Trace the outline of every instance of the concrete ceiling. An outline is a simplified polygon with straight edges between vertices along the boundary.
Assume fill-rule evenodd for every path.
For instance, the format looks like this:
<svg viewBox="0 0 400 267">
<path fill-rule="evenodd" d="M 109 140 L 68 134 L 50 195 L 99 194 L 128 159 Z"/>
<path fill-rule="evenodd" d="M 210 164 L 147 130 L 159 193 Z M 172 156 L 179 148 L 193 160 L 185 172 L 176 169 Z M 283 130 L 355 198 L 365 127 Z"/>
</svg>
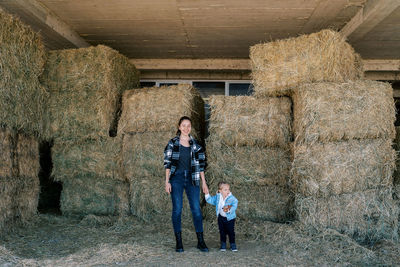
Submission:
<svg viewBox="0 0 400 267">
<path fill-rule="evenodd" d="M 359 52 L 364 58 L 385 59 L 400 59 L 400 6 L 394 10 L 386 17 L 379 23 L 363 36 L 361 39 L 352 41 L 350 37 L 351 43 L 358 53 Z M 400 0 L 398 0 L 399 5 L 400 4 Z"/>
<path fill-rule="evenodd" d="M 386 59 L 400 59 L 400 7 L 393 8 L 397 1 L 400 6 L 400 0 L 239 0 L 78 0 L 0 0 L 0 6 L 12 13 L 16 14 L 41 33 L 48 49 L 58 49 L 82 46 L 72 41 L 67 35 L 74 35 L 91 45 L 104 44 L 114 48 L 130 58 L 175 58 L 179 59 L 226 58 L 248 58 L 249 46 L 262 42 L 314 32 L 326 28 L 341 29 L 360 12 L 368 12 L 368 7 L 383 6 L 386 1 L 386 11 L 379 10 L 374 13 L 379 18 L 365 22 L 372 26 L 360 37 L 353 41 L 350 34 L 349 39 L 363 58 Z M 63 24 L 70 32 L 57 30 L 53 25 L 48 23 L 51 19 Z M 46 16 L 41 22 L 38 16 Z"/>
</svg>

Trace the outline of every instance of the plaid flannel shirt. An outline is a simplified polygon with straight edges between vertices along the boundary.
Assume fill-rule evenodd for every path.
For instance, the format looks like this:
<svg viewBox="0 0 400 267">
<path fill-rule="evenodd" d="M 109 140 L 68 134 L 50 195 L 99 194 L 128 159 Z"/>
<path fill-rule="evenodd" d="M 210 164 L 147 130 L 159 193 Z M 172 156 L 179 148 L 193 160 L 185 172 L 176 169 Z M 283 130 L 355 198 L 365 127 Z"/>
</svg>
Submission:
<svg viewBox="0 0 400 267">
<path fill-rule="evenodd" d="M 191 149 L 191 165 L 192 181 L 193 185 L 199 186 L 201 177 L 199 173 L 204 172 L 206 161 L 204 150 L 191 135 L 189 142 Z M 170 140 L 165 148 L 164 153 L 164 165 L 165 169 L 170 169 L 170 177 L 175 173 L 179 160 L 179 135 Z"/>
</svg>

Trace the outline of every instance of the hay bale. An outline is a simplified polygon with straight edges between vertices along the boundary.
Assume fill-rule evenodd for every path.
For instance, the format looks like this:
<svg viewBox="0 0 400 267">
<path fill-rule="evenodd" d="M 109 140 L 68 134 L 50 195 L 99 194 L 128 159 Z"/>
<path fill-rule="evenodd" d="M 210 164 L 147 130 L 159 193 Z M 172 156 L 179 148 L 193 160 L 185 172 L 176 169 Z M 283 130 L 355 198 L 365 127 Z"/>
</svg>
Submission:
<svg viewBox="0 0 400 267">
<path fill-rule="evenodd" d="M 353 140 L 346 142 L 335 142 L 323 144 L 305 145 L 295 146 L 291 180 L 292 189 L 296 192 L 304 196 L 327 197 L 333 195 L 356 192 L 384 187 L 391 187 L 393 182 L 392 173 L 395 166 L 395 151 L 392 149 L 390 140 L 377 139 L 373 140 Z"/>
<path fill-rule="evenodd" d="M 352 80 L 362 76 L 362 70 L 360 57 L 355 52 L 353 48 L 348 44 L 340 33 L 330 30 L 324 30 L 308 35 L 303 35 L 296 38 L 291 38 L 262 44 L 258 44 L 250 47 L 250 57 L 255 96 L 271 96 L 290 95 L 290 90 L 302 83 L 308 83 L 325 81 L 338 82 L 343 82 L 347 80 Z"/>
<path fill-rule="evenodd" d="M 291 164 L 289 151 L 278 148 L 265 148 L 245 146 L 241 147 L 233 147 L 227 146 L 219 142 L 207 142 L 208 167 L 206 174 L 206 178 L 208 182 L 210 191 L 214 195 L 219 181 L 224 180 L 230 184 L 232 192 L 239 200 L 238 216 L 244 218 L 258 219 L 283 222 L 289 220 L 292 215 L 292 196 L 288 186 L 288 182 Z M 205 212 L 209 215 L 214 216 L 215 207 L 213 208 L 206 208 Z"/>
<path fill-rule="evenodd" d="M 174 86 L 146 88 L 139 90 L 130 90 L 125 92 L 123 98 L 123 105 L 121 118 L 119 122 L 118 134 L 153 132 L 176 132 L 178 121 L 181 116 L 189 116 L 192 120 L 192 133 L 197 139 L 202 139 L 204 135 L 204 102 L 195 88 L 190 85 L 182 84 Z"/>
<path fill-rule="evenodd" d="M 396 118 L 396 113 L 394 104 L 392 87 L 387 83 L 365 80 L 359 80 L 357 81 L 350 81 L 343 83 L 317 83 L 300 85 L 294 92 L 293 96 L 294 108 L 294 132 L 296 142 L 301 143 L 329 142 L 334 141 L 354 139 L 372 139 L 376 138 L 393 139 L 395 136 L 394 122 Z"/>
<path fill-rule="evenodd" d="M 15 211 L 14 206 L 15 194 L 17 190 L 17 185 L 13 179 L 9 177 L 0 176 L 0 232 L 5 229 L 13 225 L 15 220 Z"/>
<path fill-rule="evenodd" d="M 239 187 L 245 187 L 250 184 L 257 184 L 261 186 L 266 185 L 275 185 L 283 187 L 288 186 L 288 178 L 290 174 L 291 163 L 289 151 L 279 148 L 266 148 L 245 146 L 241 147 L 232 147 L 216 142 L 207 142 L 207 160 L 208 164 L 207 173 L 207 177 L 215 177 L 215 179 L 226 180 Z"/>
<path fill-rule="evenodd" d="M 43 82 L 48 88 L 50 92 L 49 107 L 49 117 L 47 123 L 49 138 L 55 138 L 64 142 L 71 140 L 86 139 L 93 139 L 110 136 L 110 132 L 116 133 L 119 112 L 121 104 L 122 91 L 138 87 L 138 73 L 134 66 L 128 62 L 128 59 L 109 47 L 100 45 L 96 47 L 50 51 L 42 78 Z"/>
<path fill-rule="evenodd" d="M 43 131 L 43 118 L 48 94 L 44 87 L 40 85 L 38 78 L 42 72 L 45 60 L 45 50 L 39 35 L 15 17 L 8 14 L 0 10 L 0 62 L 1 69 L 0 74 L 0 123 L 2 126 L 6 125 L 11 129 L 22 131 L 29 134 L 42 135 Z"/>
<path fill-rule="evenodd" d="M 123 136 L 122 155 L 122 166 L 123 176 L 128 180 L 135 179 L 139 179 L 142 177 L 160 177 L 160 179 L 165 178 L 165 170 L 163 164 L 164 157 L 163 152 L 169 140 L 175 135 L 165 132 L 156 133 L 158 132 L 150 132 L 146 133 L 126 134 Z"/>
<path fill-rule="evenodd" d="M 18 224 L 25 223 L 31 219 L 36 214 L 40 189 L 38 176 L 39 170 L 39 166 L 38 143 L 36 138 L 23 134 L 19 134 L 15 131 L 9 130 L 5 128 L 0 128 L 0 230 L 5 228 L 13 227 Z"/>
<path fill-rule="evenodd" d="M 210 134 L 209 140 L 217 140 L 231 146 L 253 145 L 260 146 L 277 146 L 286 147 L 290 141 L 291 137 L 291 100 L 285 97 L 279 98 L 256 98 L 249 96 L 211 96 L 209 102 L 211 109 L 211 113 L 209 130 Z"/>
<path fill-rule="evenodd" d="M 19 225 L 24 224 L 28 222 L 36 215 L 37 211 L 40 187 L 39 184 L 39 179 L 37 176 L 31 177 L 22 177 L 18 176 L 10 177 L 0 177 L 0 231 L 18 226 Z"/>
<path fill-rule="evenodd" d="M 131 213 L 147 221 L 162 217 L 166 220 L 170 220 L 172 208 L 172 204 L 170 196 L 165 191 L 165 170 L 163 166 L 163 155 L 164 149 L 170 139 L 174 136 L 174 132 L 150 132 L 146 133 L 125 134 L 123 137 L 122 162 L 123 175 L 130 185 L 130 192 L 129 197 Z M 190 210 L 187 199 L 184 196 L 183 217 L 183 221 L 191 217 Z"/>
<path fill-rule="evenodd" d="M 64 215 L 72 216 L 70 215 L 81 216 L 90 214 L 99 215 L 126 215 L 129 211 L 129 205 L 128 198 L 129 186 L 127 182 L 110 179 L 106 177 L 97 176 L 91 173 L 81 173 L 80 175 L 67 180 L 63 181 L 63 189 L 61 193 L 61 210 Z"/>
<path fill-rule="evenodd" d="M 5 128 L 0 127 L 0 177 L 13 177 L 17 175 L 17 169 L 15 165 L 15 137 L 13 137 L 12 132 L 9 130 Z"/>
<path fill-rule="evenodd" d="M 333 195 L 327 198 L 309 197 L 305 197 L 301 195 L 296 195 L 295 207 L 299 221 L 307 228 L 320 230 L 330 228 L 346 234 L 362 242 L 368 241 L 371 242 L 381 239 L 396 239 L 398 235 L 397 233 L 398 227 L 398 218 L 399 210 L 392 198 L 392 193 L 390 189 L 381 190 L 379 189 L 374 189 L 365 191 L 339 195 Z"/>
<path fill-rule="evenodd" d="M 236 213 L 239 218 L 253 220 L 266 220 L 276 222 L 286 222 L 292 220 L 293 214 L 293 197 L 290 191 L 286 188 L 266 185 L 262 186 L 252 183 L 254 184 L 248 184 L 245 189 L 239 186 L 231 185 L 232 194 L 239 200 L 239 205 Z M 207 218 L 215 218 L 215 206 L 206 205 L 204 212 Z M 209 182 L 209 188 L 212 195 L 216 194 L 217 185 L 219 180 L 217 181 L 213 180 Z"/>
<path fill-rule="evenodd" d="M 172 205 L 171 196 L 165 192 L 165 174 L 162 176 L 148 176 L 132 178 L 129 180 L 130 186 L 129 196 L 130 208 L 130 212 L 134 215 L 146 221 L 157 220 L 163 220 L 165 223 L 171 220 Z M 182 222 L 191 220 L 191 213 L 187 198 L 184 195 L 183 198 Z"/>
<path fill-rule="evenodd" d="M 16 157 L 18 162 L 18 166 L 19 176 L 26 177 L 38 177 L 40 166 L 39 144 L 37 139 L 35 137 L 29 136 L 23 134 L 19 134 L 18 137 L 16 151 Z"/>
<path fill-rule="evenodd" d="M 94 140 L 84 140 L 75 144 L 65 143 L 55 143 L 52 148 L 52 156 L 53 166 L 52 175 L 56 181 L 65 181 L 78 176 L 83 173 L 88 173 L 112 180 L 124 180 L 121 167 L 121 160 L 122 138 L 118 137 L 113 138 L 107 137 L 109 138 L 101 138 Z"/>
<path fill-rule="evenodd" d="M 34 217 L 37 213 L 40 189 L 40 182 L 37 174 L 34 176 L 22 176 L 18 177 L 17 182 L 17 186 L 15 194 L 13 199 L 15 211 L 15 215 L 21 223 L 26 223 Z"/>
</svg>

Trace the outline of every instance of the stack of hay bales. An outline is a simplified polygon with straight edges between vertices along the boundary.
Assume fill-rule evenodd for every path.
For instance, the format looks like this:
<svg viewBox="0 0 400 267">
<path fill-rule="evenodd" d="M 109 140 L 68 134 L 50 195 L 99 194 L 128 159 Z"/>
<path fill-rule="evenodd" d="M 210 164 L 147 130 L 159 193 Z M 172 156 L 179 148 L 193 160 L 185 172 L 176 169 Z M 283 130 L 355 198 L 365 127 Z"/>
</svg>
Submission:
<svg viewBox="0 0 400 267">
<path fill-rule="evenodd" d="M 0 10 L 0 122 L 0 230 L 20 222 L 26 222 L 36 214 L 39 194 L 39 156 L 38 139 L 43 133 L 43 119 L 45 103 L 48 94 L 44 88 L 40 85 L 38 77 L 42 73 L 45 60 L 45 50 L 38 34 L 33 32 L 31 28 L 25 25 L 18 19 Z"/>
<path fill-rule="evenodd" d="M 4 228 L 10 227 L 15 223 L 24 223 L 28 221 L 36 214 L 37 210 L 39 194 L 39 180 L 38 176 L 39 170 L 39 156 L 38 143 L 35 137 L 28 136 L 23 134 L 17 134 L 15 131 L 4 128 L 0 128 L 0 157 L 1 161 L 0 166 L 0 230 Z"/>
<path fill-rule="evenodd" d="M 118 134 L 123 139 L 122 152 L 122 165 L 123 175 L 130 183 L 130 207 L 131 213 L 145 220 L 149 220 L 156 216 L 170 216 L 172 207 L 170 197 L 165 191 L 165 171 L 163 165 L 163 152 L 169 140 L 176 135 L 178 120 L 183 116 L 189 116 L 192 120 L 192 135 L 201 142 L 204 132 L 204 103 L 198 92 L 192 86 L 180 84 L 176 86 L 145 88 L 138 90 L 129 90 L 124 93 L 122 113 L 118 129 Z M 184 216 L 188 215 L 189 208 L 185 203 Z"/>
<path fill-rule="evenodd" d="M 358 80 L 361 76 L 360 59 L 340 35 L 332 31 L 325 30 L 318 33 L 256 46 L 252 48 L 253 78 L 255 83 L 261 86 L 255 88 L 256 95 L 287 95 L 292 97 L 294 108 L 294 129 L 295 141 L 293 147 L 293 159 L 291 181 L 292 190 L 296 193 L 295 207 L 298 219 L 307 227 L 313 229 L 332 228 L 349 235 L 361 241 L 368 241 L 383 238 L 392 238 L 396 236 L 397 228 L 397 208 L 393 202 L 391 191 L 395 155 L 391 145 L 394 134 L 394 125 L 395 113 L 391 86 L 386 84 L 370 81 Z"/>
<path fill-rule="evenodd" d="M 229 183 L 234 194 L 239 200 L 238 216 L 247 219 L 258 219 L 276 221 L 285 221 L 291 218 L 291 195 L 289 191 L 288 184 L 291 162 L 289 148 L 289 143 L 291 139 L 291 100 L 286 97 L 270 97 L 256 98 L 252 96 L 212 96 L 210 100 L 211 114 L 209 131 L 210 135 L 207 140 L 207 155 L 209 164 L 206 175 L 209 185 L 210 193 L 214 195 L 219 181 L 224 181 Z M 209 207 L 206 213 L 215 216 L 215 208 Z"/>
<path fill-rule="evenodd" d="M 41 79 L 50 91 L 48 118 L 46 122 L 47 138 L 52 140 L 54 144 L 52 149 L 53 167 L 52 175 L 54 179 L 63 183 L 63 188 L 61 196 L 61 212 L 68 215 L 83 215 L 87 214 L 108 215 L 124 214 L 128 212 L 128 185 L 120 173 L 120 156 L 122 145 L 122 138 L 115 137 L 120 114 L 122 94 L 124 90 L 138 87 L 138 73 L 133 65 L 129 64 L 128 59 L 109 47 L 101 46 L 94 47 L 54 51 L 50 51 L 43 75 Z"/>
<path fill-rule="evenodd" d="M 303 222 L 318 227 L 331 227 L 355 237 L 360 240 L 374 240 L 382 238 L 392 238 L 396 236 L 397 228 L 397 208 L 393 201 L 391 189 L 393 185 L 392 175 L 395 165 L 395 153 L 391 145 L 395 134 L 394 127 L 395 113 L 392 89 L 389 84 L 372 81 L 359 80 L 342 83 L 318 83 L 299 86 L 294 98 L 295 107 L 294 111 L 296 139 L 295 143 L 293 169 L 293 186 L 298 195 L 296 202 L 299 218 Z"/>
</svg>

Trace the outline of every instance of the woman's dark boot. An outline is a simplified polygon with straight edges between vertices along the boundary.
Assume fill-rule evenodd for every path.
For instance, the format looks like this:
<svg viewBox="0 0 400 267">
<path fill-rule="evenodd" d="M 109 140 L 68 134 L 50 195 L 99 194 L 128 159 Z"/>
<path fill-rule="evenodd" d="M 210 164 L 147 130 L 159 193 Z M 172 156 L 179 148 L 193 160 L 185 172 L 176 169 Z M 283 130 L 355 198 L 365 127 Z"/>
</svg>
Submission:
<svg viewBox="0 0 400 267">
<path fill-rule="evenodd" d="M 184 252 L 182 241 L 182 239 L 181 232 L 177 232 L 175 233 L 176 241 L 176 252 Z"/>
<path fill-rule="evenodd" d="M 203 234 L 203 232 L 196 232 L 197 237 L 198 241 L 197 248 L 199 249 L 203 252 L 207 252 L 209 251 L 204 241 Z"/>
</svg>

